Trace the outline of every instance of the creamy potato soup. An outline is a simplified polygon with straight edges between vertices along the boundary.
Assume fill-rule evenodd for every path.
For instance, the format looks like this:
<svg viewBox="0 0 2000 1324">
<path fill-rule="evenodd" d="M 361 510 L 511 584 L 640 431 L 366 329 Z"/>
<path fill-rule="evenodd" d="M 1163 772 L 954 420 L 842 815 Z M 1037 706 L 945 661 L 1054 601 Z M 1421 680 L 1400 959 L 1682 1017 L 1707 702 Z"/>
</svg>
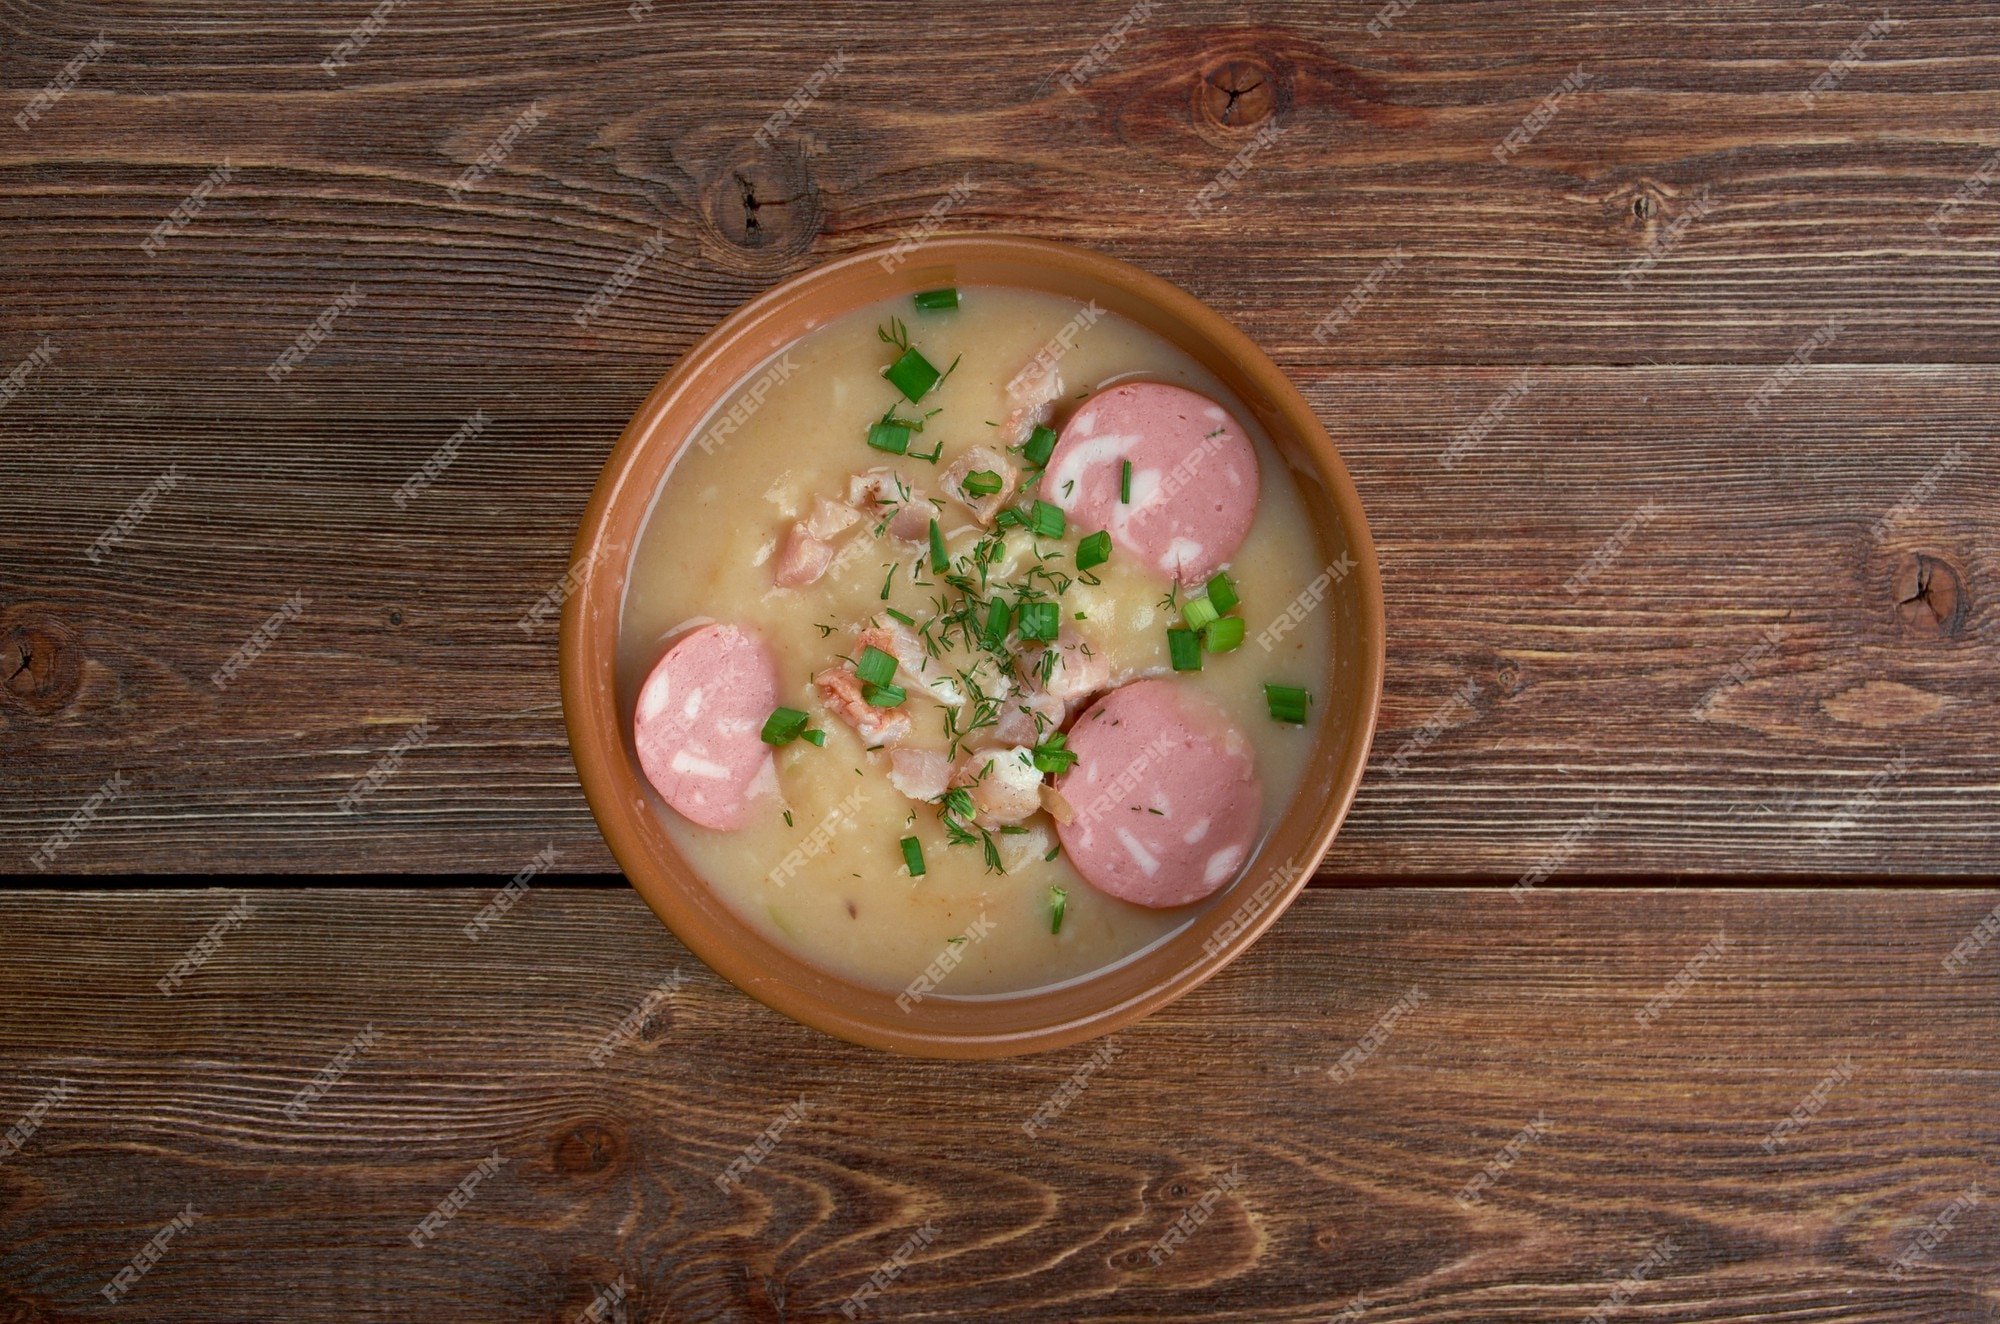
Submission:
<svg viewBox="0 0 2000 1324">
<path fill-rule="evenodd" d="M 1245 868 L 1296 792 L 1317 728 L 1332 612 L 1315 612 L 1267 649 L 1267 630 L 1312 584 L 1326 564 L 1286 468 L 1247 412 L 1191 358 L 1131 322 L 1050 294 L 973 286 L 881 302 L 816 328 L 734 391 L 675 463 L 637 545 L 621 620 L 618 693 L 656 811 L 683 853 L 728 906 L 771 939 L 830 973 L 879 990 L 943 997 L 1005 996 L 1079 979 L 1133 957 L 1194 921 Z"/>
</svg>

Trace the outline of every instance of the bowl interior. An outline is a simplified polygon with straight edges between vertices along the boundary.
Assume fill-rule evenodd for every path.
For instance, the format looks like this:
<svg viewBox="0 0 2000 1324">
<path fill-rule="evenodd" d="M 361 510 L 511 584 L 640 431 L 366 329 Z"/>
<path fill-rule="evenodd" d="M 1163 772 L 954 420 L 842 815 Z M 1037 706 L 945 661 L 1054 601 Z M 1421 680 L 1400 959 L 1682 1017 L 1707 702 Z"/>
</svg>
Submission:
<svg viewBox="0 0 2000 1324">
<path fill-rule="evenodd" d="M 1384 633 L 1381 593 L 1373 546 L 1357 496 L 1328 436 L 1295 388 L 1248 339 L 1190 295 L 1134 267 L 1085 250 L 1039 240 L 983 237 L 931 240 L 904 263 L 888 248 L 857 253 L 794 277 L 734 313 L 686 354 L 642 404 L 606 465 L 580 527 L 562 629 L 562 692 L 574 759 L 593 813 L 624 872 L 649 905 L 692 952 L 744 991 L 793 1018 L 851 1041 L 924 1056 L 980 1057 L 1051 1049 L 1112 1030 L 1185 993 L 1226 965 L 1275 919 L 1316 868 L 1350 804 L 1367 758 L 1382 681 Z M 1329 614 L 1334 631 L 1331 671 L 1313 687 L 1324 719 L 1295 800 L 1240 879 L 1196 910 L 1192 924 L 1136 958 L 1060 988 L 1002 997 L 898 999 L 829 975 L 779 947 L 737 917 L 683 859 L 646 801 L 616 695 L 614 672 L 621 608 L 634 547 L 672 463 L 710 413 L 768 360 L 811 329 L 871 301 L 944 286 L 1012 285 L 1090 302 L 1139 324 L 1187 352 L 1221 378 L 1271 437 L 1297 485 L 1321 544 L 1314 550 L 1324 600 L 1298 609 Z"/>
</svg>

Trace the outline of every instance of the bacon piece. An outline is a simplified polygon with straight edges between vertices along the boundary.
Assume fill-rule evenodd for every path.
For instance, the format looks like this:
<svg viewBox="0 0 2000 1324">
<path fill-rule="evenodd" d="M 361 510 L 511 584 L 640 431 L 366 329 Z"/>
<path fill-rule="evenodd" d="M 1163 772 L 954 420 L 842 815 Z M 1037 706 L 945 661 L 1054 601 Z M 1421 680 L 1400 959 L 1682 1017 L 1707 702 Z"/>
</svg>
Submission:
<svg viewBox="0 0 2000 1324">
<path fill-rule="evenodd" d="M 862 682 L 849 666 L 839 665 L 820 672 L 813 679 L 823 706 L 853 729 L 867 745 L 895 745 L 908 737 L 912 728 L 912 718 L 902 707 L 884 708 L 869 704 L 863 696 Z"/>
<path fill-rule="evenodd" d="M 897 682 L 914 694 L 926 694 L 940 703 L 955 708 L 963 705 L 965 698 L 957 680 L 947 672 L 942 664 L 929 656 L 917 636 L 898 621 L 886 626 L 871 626 L 858 631 L 855 643 L 856 657 L 864 649 L 871 646 L 891 655 L 898 663 Z"/>
</svg>

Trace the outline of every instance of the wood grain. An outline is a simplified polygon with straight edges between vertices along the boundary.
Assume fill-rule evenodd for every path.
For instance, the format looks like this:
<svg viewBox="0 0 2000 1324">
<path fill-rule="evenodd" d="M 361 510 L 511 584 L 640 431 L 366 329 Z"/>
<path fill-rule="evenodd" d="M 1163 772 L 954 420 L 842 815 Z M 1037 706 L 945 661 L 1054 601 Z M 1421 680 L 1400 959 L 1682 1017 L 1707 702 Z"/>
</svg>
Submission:
<svg viewBox="0 0 2000 1324">
<path fill-rule="evenodd" d="M 1568 874 L 1867 875 L 2000 870 L 1994 739 L 1995 456 L 1985 416 L 1999 381 L 1988 368 L 1823 368 L 1794 383 L 1751 425 L 1741 408 L 1768 374 L 1752 368 L 1540 369 L 1497 431 L 1444 467 L 1451 439 L 1519 377 L 1515 369 L 1317 369 L 1298 375 L 1352 467 L 1380 545 L 1391 626 L 1387 689 L 1373 767 L 1328 868 L 1348 875 L 1517 877 L 1595 807 L 1600 820 L 1565 863 Z M 0 743 L 27 776 L 0 807 L 0 868 L 18 869 L 109 776 L 123 774 L 133 787 L 56 860 L 60 870 L 514 871 L 552 842 L 563 870 L 612 868 L 576 787 L 560 722 L 553 629 L 524 635 L 517 622 L 565 570 L 567 542 L 602 457 L 645 385 L 597 400 L 532 382 L 459 381 L 436 397 L 369 385 L 372 368 L 300 412 L 165 381 L 53 385 L 0 413 L 0 441 L 49 482 L 0 494 L 0 540 L 11 575 L 0 633 L 52 620 L 77 660 L 46 709 L 0 699 Z M 390 495 L 478 407 L 496 421 L 407 512 Z M 437 732 L 356 817 L 339 813 L 339 798 L 418 719 Z M 83 550 L 171 462 L 184 480 L 101 566 Z M 290 596 L 304 592 L 310 605 L 226 692 L 209 676 Z M 1661 510 L 1577 597 L 1564 586 L 1648 500 Z M 1468 680 L 1479 692 L 1396 776 L 1388 764 Z M 1962 456 L 1909 516 L 1878 538 L 1873 528 L 1957 448 Z M 1707 722 L 1690 713 L 1718 685 L 1726 686 Z M 1906 581 L 1923 557 L 1930 598 Z"/>
<path fill-rule="evenodd" d="M 415 366 L 513 363 L 562 378 L 648 373 L 723 312 L 786 273 L 908 228 L 955 180 L 971 175 L 976 197 L 949 219 L 955 228 L 1020 230 L 1099 246 L 1188 285 L 1279 350 L 1291 348 L 1383 254 L 1403 246 L 1412 266 L 1327 352 L 1338 363 L 1778 361 L 1831 312 L 1851 319 L 1838 353 L 1855 361 L 1994 361 L 1997 323 L 1990 196 L 1933 235 L 1925 222 L 1999 146 L 2000 26 L 1987 6 L 1941 5 L 1908 14 L 1834 93 L 1807 107 L 1799 96 L 1881 12 L 1879 6 L 1416 5 L 1379 38 L 1367 32 L 1372 3 L 1249 5 L 1198 0 L 1160 10 L 1077 92 L 1057 82 L 1129 6 L 1102 2 L 1002 16 L 964 0 L 926 7 L 919 59 L 905 31 L 854 0 L 765 15 L 710 3 L 663 5 L 642 22 L 595 0 L 529 7 L 482 3 L 400 14 L 337 79 L 318 68 L 350 17 L 257 4 L 228 15 L 166 4 L 112 18 L 74 1 L 9 15 L 0 75 L 10 116 L 100 29 L 117 45 L 33 131 L 0 142 L 0 215 L 10 231 L 0 301 L 70 331 L 78 358 L 185 370 L 199 363 L 256 368 L 351 280 L 369 288 L 370 308 L 337 354 Z M 592 333 L 562 319 L 656 231 L 670 249 Z M 241 175 L 188 233 L 151 261 L 137 244 L 225 156 Z M 1185 207 L 1267 119 L 1285 132 L 1216 210 L 1194 218 Z M 489 181 L 461 200 L 446 188 L 532 102 L 548 115 Z M 1707 187 L 1716 204 L 1654 275 L 1628 292 L 1616 278 Z M 1576 68 L 1591 80 L 1517 158 L 1501 165 L 1492 150 Z M 815 69 L 840 52 L 847 69 L 767 147 L 753 135 Z"/>
<path fill-rule="evenodd" d="M 0 810 L 0 869 L 17 870 L 115 772 L 134 786 L 56 860 L 59 870 L 511 871 L 552 843 L 565 870 L 611 868 L 576 789 L 557 712 L 552 632 L 523 637 L 514 622 L 563 573 L 568 539 L 599 463 L 646 387 L 728 308 L 815 261 L 902 234 L 959 177 L 978 184 L 952 228 L 1018 230 L 1091 244 L 1180 281 L 1241 322 L 1306 387 L 1355 469 L 1384 555 L 1393 634 L 1381 753 L 1390 757 L 1467 678 L 1485 696 L 1398 777 L 1372 776 L 1328 868 L 1349 876 L 1514 877 L 1597 805 L 1602 821 L 1568 863 L 1575 874 L 1874 876 L 2000 868 L 1990 745 L 1991 407 L 1996 313 L 1990 199 L 1927 231 L 1934 208 L 1993 151 L 2000 24 L 1978 5 L 1911 13 L 1832 94 L 1808 108 L 1798 96 L 1878 13 L 1868 8 L 1417 5 L 1372 37 L 1373 5 L 1184 3 L 1154 14 L 1080 91 L 1057 82 L 1126 9 L 1104 4 L 1013 14 L 957 2 L 927 7 L 922 57 L 872 9 L 848 2 L 768 15 L 712 5 L 465 5 L 401 10 L 336 79 L 318 68 L 356 14 L 167 4 L 119 14 L 58 2 L 0 13 L 0 106 L 11 115 L 99 30 L 115 44 L 32 129 L 0 136 L 0 370 L 49 336 L 61 352 L 0 415 L 13 480 L 0 485 L 0 753 L 18 773 Z M 1577 603 L 1560 586 L 1639 502 L 1663 491 L 1671 510 Z M 1436 457 L 1518 370 L 1551 364 L 1505 428 L 1450 472 Z M 337 816 L 338 796 L 420 717 L 437 733 L 359 819 Z M 389 495 L 478 407 L 497 424 L 408 514 Z M 233 689 L 218 694 L 207 677 L 281 602 L 302 591 L 311 605 Z M 365 299 L 282 387 L 261 370 L 350 283 Z M 80 554 L 169 465 L 188 478 L 102 567 Z M 1975 456 L 1890 540 L 1866 532 L 1957 441 Z M 653 234 L 667 247 L 588 333 L 567 316 Z M 1761 420 L 1742 403 L 1828 317 L 1842 330 Z M 1684 712 L 1775 625 L 1786 640 L 1707 725 Z M 1592 79 L 1510 164 L 1491 150 L 1577 66 Z M 1190 216 L 1185 205 L 1267 123 L 1284 131 L 1214 211 Z M 531 104 L 546 114 L 491 177 L 456 199 L 446 188 Z M 139 244 L 225 158 L 234 177 L 157 257 Z M 816 67 L 838 52 L 848 67 L 765 148 L 755 133 Z M 1387 252 L 1408 261 L 1335 336 L 1310 331 Z M 1715 206 L 1629 291 L 1617 278 L 1707 190 Z M 1900 755 L 1910 765 L 1861 815 L 1842 808 Z"/>
<path fill-rule="evenodd" d="M 772 1014 L 708 974 L 625 892 L 534 891 L 479 945 L 459 934 L 486 891 L 252 894 L 253 913 L 172 999 L 153 985 L 235 900 L 228 892 L 0 895 L 0 1119 L 10 1124 L 61 1078 L 76 1091 L 0 1170 L 0 1318 L 35 1323 L 97 1317 L 99 1287 L 187 1202 L 202 1215 L 122 1306 L 156 1320 L 496 1318 L 570 1322 L 617 1275 L 633 1281 L 628 1321 L 840 1319 L 840 1304 L 927 1219 L 936 1236 L 863 1319 L 1324 1321 L 1364 1293 L 1370 1324 L 1583 1318 L 1661 1237 L 1677 1248 L 1623 1318 L 1971 1324 L 2000 1314 L 2000 1214 L 1991 1196 L 2000 1162 L 2000 944 L 1950 976 L 1940 964 L 2000 895 L 1951 891 L 1506 893 L 1401 889 L 1309 893 L 1247 957 L 1194 995 L 1117 1037 L 1118 1051 L 1043 1136 L 1021 1127 L 1089 1052 L 965 1066 L 912 1062 L 836 1043 Z M 1907 1282 L 1888 1267 L 1940 1211 L 1975 1183 L 1988 1192 Z M 431 1245 L 412 1247 L 407 1234 L 487 1154 L 505 1163 Z M 381 1040 L 298 1122 L 282 1106 L 364 1026 Z M 675 970 L 686 976 L 634 1043 L 593 1072 L 587 1054 Z M 740 1186 L 724 1194 L 713 1179 L 796 1099 L 807 1111 Z M 1327 1071 L 1413 986 L 1418 1006 L 1344 1084 Z M 1538 1115 L 1550 1128 L 1468 1209 L 1453 1196 Z M 1242 1181 L 1161 1265 L 1148 1254 L 1174 1221 L 1231 1171 Z M 1649 1030 L 1635 1016 L 1718 933 L 1728 947 Z M 1845 1058 L 1852 1072 L 1811 1122 L 1767 1155 L 1771 1129 Z"/>
</svg>

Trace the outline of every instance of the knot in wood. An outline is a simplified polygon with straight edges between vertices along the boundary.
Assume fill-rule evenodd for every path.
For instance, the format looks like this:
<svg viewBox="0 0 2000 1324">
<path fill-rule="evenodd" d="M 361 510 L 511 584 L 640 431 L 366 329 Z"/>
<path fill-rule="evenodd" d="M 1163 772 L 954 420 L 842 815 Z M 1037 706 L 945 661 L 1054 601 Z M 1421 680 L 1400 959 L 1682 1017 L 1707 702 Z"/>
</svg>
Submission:
<svg viewBox="0 0 2000 1324">
<path fill-rule="evenodd" d="M 704 215 L 710 234 L 722 244 L 724 258 L 739 268 L 761 272 L 780 272 L 809 250 L 823 225 L 822 205 L 803 140 L 776 138 L 765 148 L 751 142 L 723 164 L 704 191 Z"/>
<path fill-rule="evenodd" d="M 1251 53 L 1223 57 L 1207 65 L 1193 87 L 1193 112 L 1198 128 L 1224 130 L 1230 135 L 1255 128 L 1285 108 L 1289 100 L 1284 81 L 1271 62 Z"/>
<path fill-rule="evenodd" d="M 1908 630 L 1923 637 L 1956 638 L 1963 632 L 1969 612 L 1969 599 L 1961 575 L 1952 564 L 1940 557 L 1921 552 L 1908 552 L 1900 557 L 1892 578 L 1892 596 L 1899 619 Z"/>
<path fill-rule="evenodd" d="M 68 707 L 81 689 L 83 650 L 75 633 L 54 616 L 34 608 L 14 608 L 0 614 L 0 700 L 36 716 L 47 716 Z"/>
<path fill-rule="evenodd" d="M 556 1133 L 552 1141 L 553 1166 L 558 1174 L 583 1177 L 605 1173 L 619 1164 L 628 1147 L 622 1130 L 614 1124 L 596 1120 L 586 1120 L 568 1125 Z"/>
</svg>

